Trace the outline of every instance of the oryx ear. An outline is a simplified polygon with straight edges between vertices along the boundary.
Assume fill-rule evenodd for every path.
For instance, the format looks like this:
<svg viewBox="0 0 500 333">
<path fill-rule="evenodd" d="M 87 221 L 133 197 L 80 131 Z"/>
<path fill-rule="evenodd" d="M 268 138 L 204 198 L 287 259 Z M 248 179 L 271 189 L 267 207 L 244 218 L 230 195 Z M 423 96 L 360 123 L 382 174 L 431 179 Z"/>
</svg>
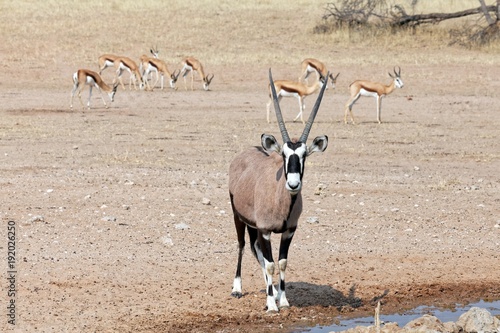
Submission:
<svg viewBox="0 0 500 333">
<path fill-rule="evenodd" d="M 325 134 L 324 136 L 320 136 L 316 137 L 308 148 L 307 153 L 307 155 L 311 155 L 314 152 L 322 152 L 327 149 L 328 143 L 328 138 Z"/>
<path fill-rule="evenodd" d="M 273 135 L 262 134 L 261 137 L 261 142 L 262 146 L 266 151 L 270 153 L 272 152 L 276 152 L 281 155 L 281 148 L 279 144 Z"/>
</svg>

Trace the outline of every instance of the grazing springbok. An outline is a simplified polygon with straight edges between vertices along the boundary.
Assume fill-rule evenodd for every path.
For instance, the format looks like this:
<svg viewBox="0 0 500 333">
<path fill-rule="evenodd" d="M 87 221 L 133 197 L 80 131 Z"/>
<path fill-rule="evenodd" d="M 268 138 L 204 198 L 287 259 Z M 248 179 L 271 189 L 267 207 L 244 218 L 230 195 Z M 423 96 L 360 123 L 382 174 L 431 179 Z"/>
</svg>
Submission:
<svg viewBox="0 0 500 333">
<path fill-rule="evenodd" d="M 293 121 L 296 121 L 299 117 L 304 125 L 303 112 L 305 108 L 304 98 L 314 93 L 324 86 L 327 88 L 326 76 L 320 74 L 320 78 L 313 86 L 308 86 L 302 83 L 293 81 L 285 80 L 280 80 L 274 81 L 274 89 L 277 91 L 278 101 L 281 101 L 282 97 L 297 97 L 299 104 L 299 112 Z M 273 98 L 270 83 L 269 88 L 269 101 L 267 104 L 267 120 L 270 124 L 270 113 L 271 105 L 273 102 Z"/>
<path fill-rule="evenodd" d="M 374 97 L 377 103 L 377 120 L 380 125 L 381 121 L 381 107 L 382 97 L 386 96 L 393 92 L 395 88 L 402 88 L 404 84 L 401 78 L 401 70 L 398 66 L 398 72 L 394 67 L 394 77 L 390 72 L 389 75 L 393 80 L 389 85 L 377 82 L 372 82 L 364 80 L 358 80 L 351 83 L 349 87 L 350 91 L 350 97 L 348 101 L 345 105 L 345 112 L 344 121 L 347 125 L 347 114 L 350 113 L 352 123 L 355 124 L 352 109 L 352 107 L 361 96 Z"/>
<path fill-rule="evenodd" d="M 213 74 L 205 75 L 203 67 L 200 61 L 192 57 L 186 57 L 182 62 L 182 68 L 180 73 L 184 79 L 185 89 L 186 91 L 187 89 L 186 77 L 189 71 L 191 74 L 191 90 L 194 90 L 194 71 L 198 72 L 199 76 L 202 78 L 204 91 L 209 91 L 209 86 L 214 76 Z"/>
<path fill-rule="evenodd" d="M 245 243 L 245 228 L 248 232 L 251 250 L 261 266 L 266 284 L 266 299 L 267 311 L 278 311 L 278 307 L 283 308 L 290 307 L 285 292 L 285 273 L 287 265 L 288 251 L 302 211 L 302 202 L 301 191 L 306 157 L 315 152 L 323 152 L 327 147 L 329 138 L 325 135 L 316 137 L 308 148 L 306 142 L 319 107 L 326 85 L 322 89 L 306 124 L 300 139 L 290 139 L 284 123 L 278 99 L 270 70 L 269 76 L 277 120 L 284 144 L 280 145 L 273 135 L 261 134 L 261 147 L 254 147 L 237 155 L 230 165 L 229 172 L 229 192 L 238 241 L 238 251 L 237 267 L 231 295 L 237 298 L 242 297 L 241 265 Z M 272 253 L 271 238 L 271 233 L 281 233 L 281 239 L 278 264 L 279 274 L 278 290 L 276 291 L 272 281 L 275 270 L 275 264 Z"/>
<path fill-rule="evenodd" d="M 84 69 L 80 69 L 73 74 L 73 80 L 74 86 L 73 86 L 70 104 L 70 109 L 74 108 L 73 107 L 73 99 L 76 92 L 78 89 L 78 96 L 81 104 L 84 109 L 84 105 L 81 98 L 81 93 L 86 84 L 88 85 L 90 90 L 89 93 L 89 97 L 87 105 L 87 108 L 90 109 L 90 104 L 92 93 L 93 86 L 101 93 L 101 98 L 106 108 L 108 107 L 102 95 L 102 91 L 106 92 L 113 103 L 114 99 L 118 84 L 114 84 L 113 87 L 108 86 L 102 79 L 98 73 L 90 70 Z"/>
<path fill-rule="evenodd" d="M 309 75 L 314 72 L 316 73 L 317 80 L 319 80 L 321 76 L 326 76 L 327 72 L 326 66 L 320 61 L 316 59 L 312 58 L 307 58 L 302 61 L 301 66 L 301 75 L 298 79 L 298 82 L 302 82 L 303 79 L 307 85 Z M 340 73 L 338 73 L 334 78 L 333 74 L 328 74 L 331 81 L 331 86 L 334 90 L 336 86 L 336 81 Z"/>
<path fill-rule="evenodd" d="M 125 70 L 130 73 L 129 82 L 129 89 L 131 90 L 133 82 L 135 91 L 137 88 L 136 81 L 139 81 L 139 88 L 142 90 L 145 86 L 142 76 L 137 65 L 134 60 L 127 57 L 117 57 L 114 62 L 114 66 L 116 71 L 116 75 L 115 79 L 120 83 L 123 89 L 125 89 L 125 87 L 121 76 Z"/>
<path fill-rule="evenodd" d="M 172 73 L 168 70 L 166 63 L 160 59 L 150 58 L 144 55 L 141 58 L 141 65 L 143 69 L 143 79 L 146 83 L 148 88 L 152 90 L 156 85 L 161 76 L 161 90 L 165 89 L 164 88 L 164 75 L 170 78 L 169 84 L 171 88 L 176 90 L 176 84 L 180 71 L 176 70 Z M 152 87 L 150 87 L 148 82 L 147 77 L 151 72 L 156 72 L 157 76 L 156 80 Z"/>
<path fill-rule="evenodd" d="M 110 67 L 114 66 L 114 63 L 116 59 L 120 57 L 121 56 L 110 54 L 103 54 L 98 58 L 99 74 L 100 76 L 102 73 L 102 71 L 108 67 Z"/>
</svg>

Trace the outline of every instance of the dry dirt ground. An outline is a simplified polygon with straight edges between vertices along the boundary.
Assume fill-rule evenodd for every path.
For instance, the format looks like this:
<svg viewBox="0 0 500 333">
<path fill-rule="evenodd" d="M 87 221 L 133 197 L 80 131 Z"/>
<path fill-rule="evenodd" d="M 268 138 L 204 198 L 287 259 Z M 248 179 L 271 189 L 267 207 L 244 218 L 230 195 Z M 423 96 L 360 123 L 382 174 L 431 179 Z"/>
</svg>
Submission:
<svg viewBox="0 0 500 333">
<path fill-rule="evenodd" d="M 303 190 L 304 210 L 290 250 L 287 274 L 287 290 L 291 308 L 272 315 L 265 312 L 264 282 L 260 268 L 247 248 L 243 260 L 243 298 L 235 299 L 230 296 L 236 264 L 237 246 L 228 194 L 228 167 L 235 154 L 252 145 L 259 145 L 262 132 L 280 136 L 275 122 L 268 124 L 265 120 L 267 65 L 256 69 L 250 65 L 210 66 L 215 76 L 210 92 L 203 91 L 198 80 L 193 91 L 176 90 L 133 91 L 119 89 L 109 109 L 104 109 L 95 92 L 91 110 L 69 109 L 71 74 L 77 66 L 68 63 L 59 69 L 65 76 L 47 86 L 40 82 L 46 68 L 31 69 L 6 66 L 0 83 L 1 251 L 5 259 L 8 220 L 16 223 L 16 326 L 9 325 L 3 314 L 0 328 L 18 332 L 284 332 L 317 324 L 330 324 L 340 316 L 371 315 L 377 300 L 382 300 L 382 313 L 401 311 L 422 304 L 448 305 L 477 299 L 500 299 L 500 114 L 498 97 L 500 70 L 498 64 L 469 61 L 465 64 L 400 62 L 405 87 L 384 99 L 381 126 L 375 122 L 375 100 L 364 98 L 354 106 L 358 125 L 343 124 L 343 105 L 348 98 L 347 86 L 355 77 L 377 78 L 388 83 L 387 68 L 341 66 L 337 90 L 327 90 L 310 137 L 325 134 L 331 139 L 326 152 L 308 158 Z M 298 110 L 297 100 L 284 99 L 282 105 L 290 134 L 300 136 L 303 124 L 291 122 Z M 298 66 L 272 65 L 276 78 L 298 76 Z M 472 51 L 441 50 L 435 57 L 450 57 Z M 2 310 L 7 306 L 7 282 L 2 278 Z M 306 98 L 307 115 L 317 95 Z M 348 50 L 335 54 L 339 59 L 353 56 Z M 8 262 L 4 259 L 2 277 L 6 275 Z M 273 237 L 276 257 L 278 237 Z M 111 79 L 111 70 L 103 77 Z"/>
</svg>

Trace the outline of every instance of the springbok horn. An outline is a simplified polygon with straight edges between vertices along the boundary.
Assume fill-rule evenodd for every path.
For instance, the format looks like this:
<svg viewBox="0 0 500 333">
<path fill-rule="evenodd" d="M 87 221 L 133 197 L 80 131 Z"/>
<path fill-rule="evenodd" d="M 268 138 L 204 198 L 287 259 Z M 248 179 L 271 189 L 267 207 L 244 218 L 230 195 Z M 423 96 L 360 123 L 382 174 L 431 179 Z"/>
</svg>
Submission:
<svg viewBox="0 0 500 333">
<path fill-rule="evenodd" d="M 307 122 L 299 141 L 305 143 L 306 143 L 308 136 L 315 118 L 320 106 L 323 95 L 327 85 L 327 82 L 325 82 L 320 92 L 313 108 Z M 327 77 L 328 77 L 330 73 L 328 72 L 326 76 Z"/>
<path fill-rule="evenodd" d="M 284 143 L 290 142 L 291 140 L 290 139 L 284 123 L 276 91 L 273 79 L 272 78 L 271 69 L 269 69 L 269 75 L 270 85 L 272 93 L 274 104 L 275 111 L 279 127 Z"/>
<path fill-rule="evenodd" d="M 396 71 L 396 67 L 394 67 L 394 71 L 393 69 L 395 75 L 397 76 L 395 77 L 399 77 L 400 75 L 400 68 L 398 67 L 399 68 L 399 72 Z"/>
<path fill-rule="evenodd" d="M 398 77 L 400 77 L 401 69 L 398 65 Z"/>
</svg>

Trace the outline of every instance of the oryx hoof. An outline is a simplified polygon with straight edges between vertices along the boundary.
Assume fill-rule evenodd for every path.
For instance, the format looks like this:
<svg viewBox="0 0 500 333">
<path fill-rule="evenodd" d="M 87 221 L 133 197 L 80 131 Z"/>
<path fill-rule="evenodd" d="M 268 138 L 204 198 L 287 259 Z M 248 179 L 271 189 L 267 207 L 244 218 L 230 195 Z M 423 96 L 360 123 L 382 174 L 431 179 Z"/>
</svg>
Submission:
<svg viewBox="0 0 500 333">
<path fill-rule="evenodd" d="M 231 295 L 233 297 L 238 298 L 238 299 L 242 297 L 244 295 L 240 292 L 232 292 Z"/>
<path fill-rule="evenodd" d="M 279 309 L 277 307 L 274 309 L 269 309 L 266 305 L 266 313 L 271 314 L 277 314 L 279 313 Z"/>
</svg>

